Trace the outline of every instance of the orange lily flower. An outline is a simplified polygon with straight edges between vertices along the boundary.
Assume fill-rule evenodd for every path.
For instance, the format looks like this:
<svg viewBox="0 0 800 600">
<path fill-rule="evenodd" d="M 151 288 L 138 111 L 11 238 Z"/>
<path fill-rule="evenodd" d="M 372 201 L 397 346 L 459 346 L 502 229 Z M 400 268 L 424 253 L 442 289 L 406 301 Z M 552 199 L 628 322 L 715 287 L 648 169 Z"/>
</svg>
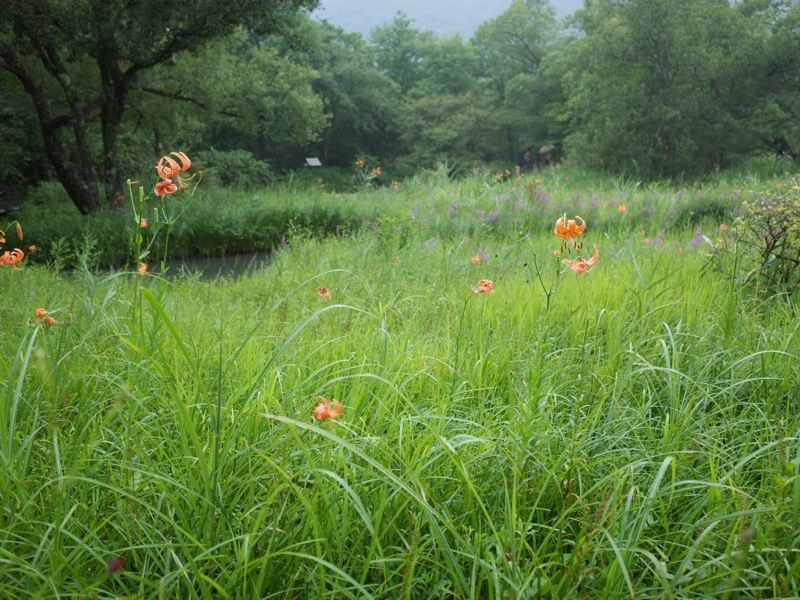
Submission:
<svg viewBox="0 0 800 600">
<path fill-rule="evenodd" d="M 49 312 L 42 308 L 37 308 L 35 311 L 35 315 L 39 320 L 44 322 L 47 324 L 57 324 L 58 322 L 56 319 L 50 316 Z"/>
<path fill-rule="evenodd" d="M 493 280 L 483 279 L 478 282 L 478 287 L 472 289 L 476 293 L 489 293 L 493 292 Z"/>
<path fill-rule="evenodd" d="M 163 156 L 155 167 L 158 175 L 162 179 L 170 179 L 176 176 L 180 173 L 187 171 L 191 166 L 191 160 L 182 152 L 173 152 L 169 155 Z M 177 161 L 169 156 L 174 156 L 179 160 Z"/>
<path fill-rule="evenodd" d="M 141 217 L 140 219 L 139 226 L 141 228 L 147 228 L 148 226 L 148 222 L 146 218 L 145 217 Z"/>
<path fill-rule="evenodd" d="M 475 255 L 471 260 L 472 264 L 479 264 L 481 261 L 482 260 L 480 255 Z"/>
<path fill-rule="evenodd" d="M 563 259 L 562 263 L 569 267 L 575 274 L 582 274 L 590 271 L 592 266 L 596 263 L 599 258 L 599 253 L 596 246 L 593 254 L 590 258 L 585 260 L 579 256 L 575 260 Z"/>
<path fill-rule="evenodd" d="M 185 153 L 181 152 L 173 152 L 169 155 L 163 156 L 155 167 L 158 175 L 163 180 L 169 180 L 174 177 L 177 181 L 177 188 L 170 190 L 168 185 L 161 181 L 156 187 L 156 194 L 160 196 L 173 193 L 176 189 L 182 191 L 188 187 L 188 181 L 193 180 L 196 174 L 186 179 L 182 178 L 179 174 L 188 170 L 191 166 L 191 161 Z M 172 158 L 174 156 L 177 160 Z M 159 184 L 161 188 L 159 191 Z"/>
<path fill-rule="evenodd" d="M 320 401 L 312 411 L 312 415 L 316 420 L 323 421 L 330 419 L 336 419 L 343 413 L 343 406 L 336 400 L 330 401 L 321 395 L 316 397 Z"/>
<path fill-rule="evenodd" d="M 169 179 L 163 179 L 158 183 L 154 186 L 154 192 L 157 196 L 162 197 L 175 193 L 178 189 L 176 185 Z"/>
<path fill-rule="evenodd" d="M 316 292 L 320 295 L 319 296 L 326 300 L 330 300 L 331 299 L 331 295 L 329 291 L 326 287 L 318 287 Z"/>
<path fill-rule="evenodd" d="M 16 248 L 10 251 L 5 251 L 0 257 L 0 265 L 9 266 L 13 270 L 23 270 L 15 266 L 24 259 L 24 252 L 18 248 Z"/>
<path fill-rule="evenodd" d="M 565 215 L 556 221 L 554 231 L 558 237 L 568 242 L 577 238 L 586 228 L 585 222 L 581 217 L 577 216 L 573 219 L 567 219 L 566 215 Z M 576 222 L 580 220 L 580 224 Z"/>
<path fill-rule="evenodd" d="M 143 262 L 139 262 L 139 266 L 137 270 L 137 274 L 140 275 L 146 275 L 148 266 L 147 264 Z"/>
</svg>

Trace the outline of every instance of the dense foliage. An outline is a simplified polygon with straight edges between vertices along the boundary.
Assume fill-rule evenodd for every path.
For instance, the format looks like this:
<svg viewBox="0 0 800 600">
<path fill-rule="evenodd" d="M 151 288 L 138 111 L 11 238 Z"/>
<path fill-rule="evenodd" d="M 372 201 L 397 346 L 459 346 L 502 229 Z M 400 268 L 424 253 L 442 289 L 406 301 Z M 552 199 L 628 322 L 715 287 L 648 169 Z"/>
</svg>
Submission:
<svg viewBox="0 0 800 600">
<path fill-rule="evenodd" d="M 797 0 L 593 0 L 560 24 L 547 0 L 515 0 L 503 14 L 482 24 L 470 41 L 419 30 L 403 13 L 373 31 L 369 40 L 295 11 L 313 2 L 228 2 L 220 12 L 215 1 L 196 4 L 188 11 L 169 10 L 156 28 L 151 16 L 160 4 L 83 1 L 79 3 L 8 1 L 0 12 L 0 128 L 3 134 L 2 191 L 12 204 L 19 204 L 23 187 L 50 177 L 59 179 L 83 213 L 115 201 L 126 177 L 139 178 L 162 153 L 179 148 L 206 156 L 217 180 L 243 185 L 262 185 L 266 176 L 255 167 L 234 175 L 225 167 L 234 155 L 240 163 L 248 153 L 277 179 L 315 155 L 328 167 L 348 167 L 362 156 L 406 176 L 441 159 L 466 170 L 484 164 L 535 168 L 546 161 L 536 150 L 552 145 L 547 164 L 567 158 L 585 167 L 647 178 L 693 176 L 717 167 L 724 169 L 760 153 L 796 160 L 800 139 L 800 5 Z M 102 18 L 86 18 L 102 9 Z"/>
<path fill-rule="evenodd" d="M 452 181 L 444 168 L 393 186 L 369 187 L 352 196 L 275 188 L 256 198 L 249 192 L 213 197 L 148 198 L 114 230 L 142 250 L 163 202 L 180 205 L 155 235 L 187 225 L 239 229 L 246 211 L 304 201 L 308 214 L 348 203 L 373 216 L 352 235 L 317 235 L 302 227 L 294 228 L 263 270 L 235 279 L 162 276 L 155 245 L 143 263 L 109 273 L 83 268 L 69 274 L 4 257 L 0 272 L 4 301 L 0 305 L 0 597 L 5 598 L 424 598 L 790 598 L 800 589 L 800 404 L 800 314 L 794 297 L 762 291 L 758 253 L 729 245 L 738 276 L 709 266 L 709 248 L 725 246 L 739 208 L 754 202 L 759 216 L 797 232 L 796 180 L 726 172 L 688 186 L 589 176 L 565 167 L 530 177 L 502 173 Z M 5 224 L 3 250 L 37 240 L 31 211 L 20 229 Z M 142 236 L 141 215 L 151 220 Z"/>
</svg>

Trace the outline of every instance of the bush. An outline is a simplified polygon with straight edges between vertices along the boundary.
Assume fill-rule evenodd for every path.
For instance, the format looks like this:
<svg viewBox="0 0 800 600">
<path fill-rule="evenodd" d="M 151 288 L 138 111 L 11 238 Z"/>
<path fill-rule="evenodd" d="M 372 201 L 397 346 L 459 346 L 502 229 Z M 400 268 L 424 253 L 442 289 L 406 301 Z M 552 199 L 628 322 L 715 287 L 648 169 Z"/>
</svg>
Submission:
<svg viewBox="0 0 800 600">
<path fill-rule="evenodd" d="M 772 293 L 791 293 L 800 287 L 800 178 L 796 177 L 783 184 L 779 183 L 775 190 L 761 195 L 754 201 L 745 202 L 742 208 L 743 214 L 737 226 L 741 232 L 741 242 L 753 257 L 756 265 L 746 273 L 746 279 L 756 281 L 762 290 Z"/>
<path fill-rule="evenodd" d="M 166 241 L 163 213 L 173 219 L 180 215 L 170 232 L 168 251 L 170 257 L 211 257 L 272 250 L 292 233 L 322 237 L 356 230 L 365 219 L 372 218 L 373 208 L 313 190 L 293 191 L 272 188 L 269 192 L 248 194 L 224 189 L 203 187 L 193 195 L 177 196 L 165 202 L 153 198 L 147 199 L 144 214 L 150 224 L 142 233 L 146 245 L 150 243 L 150 260 L 164 256 Z M 137 231 L 133 209 L 127 200 L 122 206 L 105 208 L 87 216 L 80 215 L 59 184 L 45 184 L 36 189 L 15 217 L 23 225 L 26 245 L 36 245 L 37 251 L 28 254 L 25 260 L 52 265 L 56 269 L 79 267 L 121 268 L 134 265 L 137 259 L 134 238 Z"/>
<path fill-rule="evenodd" d="M 258 160 L 249 152 L 243 150 L 229 151 L 210 150 L 196 153 L 195 165 L 203 172 L 203 176 L 210 184 L 241 189 L 251 189 L 264 186 L 273 182 L 275 178 L 268 163 Z"/>
</svg>

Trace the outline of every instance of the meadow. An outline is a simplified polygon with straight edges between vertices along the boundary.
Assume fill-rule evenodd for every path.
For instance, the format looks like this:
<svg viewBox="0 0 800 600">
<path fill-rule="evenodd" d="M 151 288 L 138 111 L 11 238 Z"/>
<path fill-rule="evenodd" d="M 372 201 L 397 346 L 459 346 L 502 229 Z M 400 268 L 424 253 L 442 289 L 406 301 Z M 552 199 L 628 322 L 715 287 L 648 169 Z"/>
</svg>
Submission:
<svg viewBox="0 0 800 600">
<path fill-rule="evenodd" d="M 211 220 L 208 237 L 249 229 L 245 208 L 307 204 L 308 210 L 341 216 L 325 234 L 291 220 L 273 231 L 279 242 L 267 267 L 242 277 L 211 280 L 160 274 L 157 254 L 170 246 L 155 242 L 144 276 L 134 263 L 109 271 L 93 271 L 89 248 L 68 275 L 54 265 L 22 264 L 19 273 L 3 267 L 0 331 L 0 597 L 5 598 L 785 598 L 800 597 L 800 316 L 791 290 L 774 290 L 755 240 L 747 237 L 741 202 L 798 184 L 791 178 L 712 173 L 704 182 L 646 184 L 555 169 L 541 174 L 491 174 L 454 180 L 442 169 L 406 182 L 339 194 L 316 188 L 231 192 L 199 189 L 157 233 Z M 563 215 L 585 219 L 586 229 L 570 244 L 555 236 L 554 225 Z M 341 403 L 341 415 L 320 421 L 311 416 L 323 398 Z M 132 217 L 122 236 L 140 250 L 149 243 Z M 588 258 L 596 246 L 599 259 L 579 274 L 561 261 Z"/>
</svg>

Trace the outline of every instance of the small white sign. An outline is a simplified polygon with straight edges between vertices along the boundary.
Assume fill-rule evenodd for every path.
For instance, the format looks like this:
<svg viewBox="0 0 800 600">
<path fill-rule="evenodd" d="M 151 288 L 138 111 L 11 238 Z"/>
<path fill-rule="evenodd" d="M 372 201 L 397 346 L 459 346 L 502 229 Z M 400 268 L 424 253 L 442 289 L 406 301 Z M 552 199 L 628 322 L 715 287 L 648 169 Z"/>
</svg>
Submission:
<svg viewBox="0 0 800 600">
<path fill-rule="evenodd" d="M 317 158 L 313 157 L 309 158 L 306 158 L 306 162 L 307 166 L 316 167 L 321 167 L 322 165 L 321 161 Z"/>
</svg>

